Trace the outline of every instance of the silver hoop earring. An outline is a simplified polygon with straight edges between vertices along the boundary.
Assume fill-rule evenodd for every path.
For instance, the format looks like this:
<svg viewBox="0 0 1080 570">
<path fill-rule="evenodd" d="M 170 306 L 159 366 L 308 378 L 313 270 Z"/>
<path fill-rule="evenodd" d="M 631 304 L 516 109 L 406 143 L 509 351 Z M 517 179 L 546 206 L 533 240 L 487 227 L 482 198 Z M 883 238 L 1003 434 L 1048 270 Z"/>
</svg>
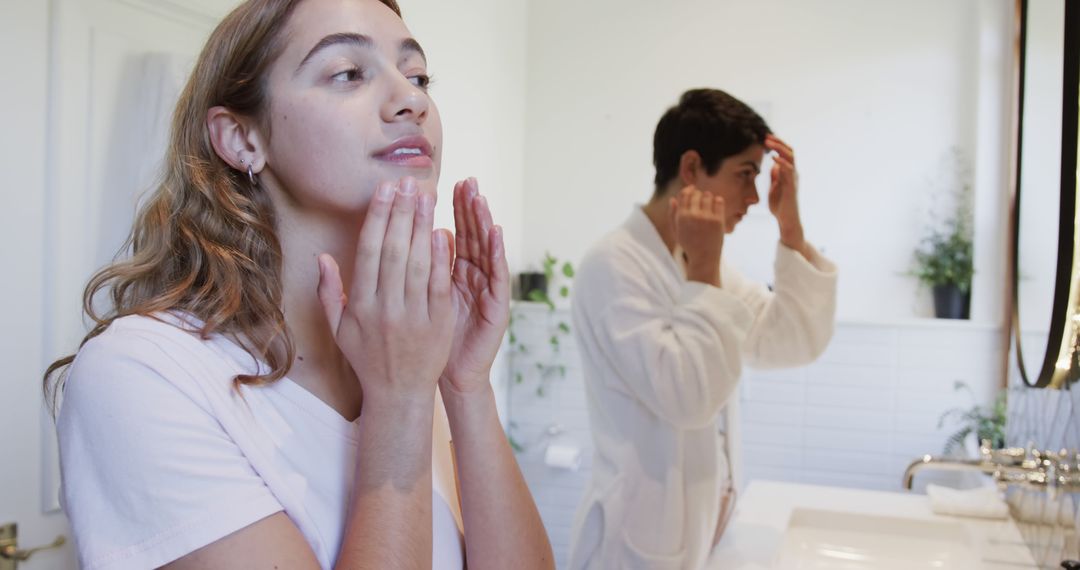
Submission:
<svg viewBox="0 0 1080 570">
<path fill-rule="evenodd" d="M 247 168 L 246 170 L 249 180 L 250 184 L 255 188 L 258 184 L 251 164 L 247 164 Z M 240 165 L 243 167 L 246 163 L 245 159 L 240 159 Z"/>
</svg>

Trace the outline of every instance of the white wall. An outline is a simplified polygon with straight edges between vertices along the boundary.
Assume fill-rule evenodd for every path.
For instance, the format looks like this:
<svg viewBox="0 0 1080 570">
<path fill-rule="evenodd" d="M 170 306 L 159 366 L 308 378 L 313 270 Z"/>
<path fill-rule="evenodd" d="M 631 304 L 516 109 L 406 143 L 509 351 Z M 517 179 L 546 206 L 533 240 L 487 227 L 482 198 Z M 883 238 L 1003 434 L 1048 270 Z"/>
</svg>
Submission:
<svg viewBox="0 0 1080 570">
<path fill-rule="evenodd" d="M 60 534 L 69 534 L 63 517 L 43 514 L 41 480 L 44 461 L 40 381 L 43 365 L 41 308 L 42 304 L 43 245 L 38 241 L 45 212 L 46 150 L 46 119 L 49 9 L 46 2 L 0 0 L 0 67 L 6 77 L 0 91 L 0 190 L 4 205 L 0 210 L 0 263 L 4 277 L 0 282 L 0 309 L 5 325 L 0 336 L 0 360 L 6 364 L 0 378 L 0 432 L 3 436 L 3 453 L 0 457 L 0 524 L 17 523 L 20 548 L 47 544 Z M 70 547 L 64 551 L 45 551 L 26 564 L 27 568 L 68 568 L 76 566 Z"/>
<path fill-rule="evenodd" d="M 472 176 L 477 178 L 482 192 L 487 196 L 496 223 L 503 225 L 511 272 L 521 268 L 521 253 L 524 234 L 522 203 L 524 176 L 526 33 L 526 0 L 468 0 L 457 2 L 438 0 L 399 0 L 406 24 L 424 47 L 429 59 L 429 69 L 435 80 L 431 93 L 442 115 L 444 135 L 443 163 L 436 216 L 436 224 L 453 229 L 452 190 L 456 181 Z M 500 353 L 492 372 L 500 411 L 505 423 L 506 353 Z"/>
<path fill-rule="evenodd" d="M 1000 128 L 1007 115 L 1008 17 L 1013 5 L 1006 0 L 871 2 L 863 0 L 780 1 L 684 0 L 663 3 L 644 0 L 545 0 L 530 3 L 524 259 L 537 261 L 545 250 L 577 260 L 591 243 L 624 220 L 634 202 L 645 202 L 652 192 L 651 138 L 657 120 L 685 89 L 704 85 L 725 89 L 760 110 L 775 131 L 795 147 L 800 167 L 802 212 L 809 237 L 839 263 L 842 272 L 839 312 L 840 319 L 885 320 L 932 314 L 929 298 L 906 273 L 944 175 L 942 160 L 954 145 L 983 162 L 976 165 L 978 272 L 974 286 L 973 319 L 993 323 L 1003 322 L 1002 263 L 1007 132 Z M 770 279 L 775 225 L 764 204 L 752 211 L 725 247 L 725 254 L 755 278 Z"/>
<path fill-rule="evenodd" d="M 526 33 L 526 0 L 468 0 L 449 2 L 442 0 L 399 0 L 406 24 L 425 48 L 429 59 L 429 70 L 435 78 L 432 95 L 440 109 L 444 125 L 444 151 L 437 222 L 452 229 L 453 219 L 450 198 L 454 182 L 470 176 L 477 176 L 482 192 L 488 197 L 496 222 L 504 226 L 511 269 L 519 268 L 523 238 L 522 203 L 524 172 Z"/>
</svg>

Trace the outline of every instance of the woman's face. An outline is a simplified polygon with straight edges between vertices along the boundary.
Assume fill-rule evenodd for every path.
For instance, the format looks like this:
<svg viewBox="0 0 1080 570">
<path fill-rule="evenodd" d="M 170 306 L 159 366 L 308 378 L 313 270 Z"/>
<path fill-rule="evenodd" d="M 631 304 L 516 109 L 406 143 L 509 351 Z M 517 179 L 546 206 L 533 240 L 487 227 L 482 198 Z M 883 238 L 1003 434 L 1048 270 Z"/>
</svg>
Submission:
<svg viewBox="0 0 1080 570">
<path fill-rule="evenodd" d="M 438 112 L 427 91 L 428 75 L 425 55 L 397 14 L 377 0 L 305 0 L 297 6 L 285 30 L 285 48 L 271 69 L 268 83 L 270 99 L 269 139 L 266 145 L 266 167 L 261 176 L 269 175 L 298 207 L 339 212 L 362 212 L 379 183 L 409 176 L 416 178 L 422 191 L 435 193 L 440 167 L 442 130 Z"/>
</svg>

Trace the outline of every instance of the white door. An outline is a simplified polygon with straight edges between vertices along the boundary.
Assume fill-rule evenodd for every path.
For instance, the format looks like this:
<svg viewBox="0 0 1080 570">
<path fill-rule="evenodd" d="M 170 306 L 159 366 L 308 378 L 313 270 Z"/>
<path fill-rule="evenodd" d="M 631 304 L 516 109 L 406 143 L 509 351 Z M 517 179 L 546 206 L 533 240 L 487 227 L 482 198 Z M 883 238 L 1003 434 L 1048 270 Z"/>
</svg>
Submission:
<svg viewBox="0 0 1080 570">
<path fill-rule="evenodd" d="M 40 379 L 46 357 L 43 349 L 46 327 L 43 322 L 45 249 L 44 237 L 48 82 L 49 12 L 47 2 L 31 0 L 0 0 L 0 67 L 4 77 L 0 84 L 0 229 L 0 314 L 3 320 L 0 362 L 4 363 L 0 378 L 0 525 L 17 522 L 19 546 L 23 548 L 50 543 L 58 535 L 70 535 L 63 515 L 45 513 L 43 476 L 46 453 Z M 61 550 L 41 552 L 18 567 L 26 570 L 75 567 L 70 545 Z"/>
<path fill-rule="evenodd" d="M 58 471 L 51 417 L 42 407 L 41 373 L 51 360 L 75 350 L 86 329 L 81 314 L 81 293 L 90 274 L 113 257 L 130 227 L 136 198 L 150 188 L 160 162 L 172 108 L 187 72 L 210 30 L 237 0 L 10 0 L 0 0 L 0 198 L 0 313 L 4 322 L 0 359 L 5 365 L 0 377 L 0 524 L 18 523 L 20 549 L 38 546 L 70 533 L 57 501 Z M 76 567 L 70 540 L 64 548 L 38 553 L 18 567 L 28 570 Z"/>
</svg>

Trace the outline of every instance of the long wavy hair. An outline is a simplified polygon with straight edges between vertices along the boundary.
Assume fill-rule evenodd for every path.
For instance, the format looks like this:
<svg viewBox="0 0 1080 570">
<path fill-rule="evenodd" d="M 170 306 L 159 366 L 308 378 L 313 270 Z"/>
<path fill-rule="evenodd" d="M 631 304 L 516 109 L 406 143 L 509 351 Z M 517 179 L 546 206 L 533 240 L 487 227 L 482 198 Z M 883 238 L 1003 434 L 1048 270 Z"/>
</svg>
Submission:
<svg viewBox="0 0 1080 570">
<path fill-rule="evenodd" d="M 269 133 L 269 93 L 266 88 L 269 69 L 284 48 L 286 23 L 301 0 L 247 0 L 232 11 L 214 30 L 203 49 L 176 106 L 160 183 L 140 210 L 118 260 L 98 271 L 90 280 L 83 294 L 83 309 L 94 324 L 79 346 L 105 331 L 117 318 L 176 310 L 192 314 L 203 322 L 198 332 L 204 339 L 217 332 L 240 340 L 251 356 L 266 363 L 265 373 L 236 376 L 235 384 L 266 384 L 282 378 L 291 366 L 296 352 L 282 310 L 282 251 L 276 232 L 274 211 L 268 193 L 222 160 L 213 149 L 206 117 L 210 108 L 220 105 L 256 120 Z M 44 374 L 43 389 L 54 408 L 74 353 L 52 363 Z M 95 300 L 106 294 L 110 302 L 104 312 L 95 309 Z M 379 0 L 401 17 L 396 0 Z"/>
</svg>

